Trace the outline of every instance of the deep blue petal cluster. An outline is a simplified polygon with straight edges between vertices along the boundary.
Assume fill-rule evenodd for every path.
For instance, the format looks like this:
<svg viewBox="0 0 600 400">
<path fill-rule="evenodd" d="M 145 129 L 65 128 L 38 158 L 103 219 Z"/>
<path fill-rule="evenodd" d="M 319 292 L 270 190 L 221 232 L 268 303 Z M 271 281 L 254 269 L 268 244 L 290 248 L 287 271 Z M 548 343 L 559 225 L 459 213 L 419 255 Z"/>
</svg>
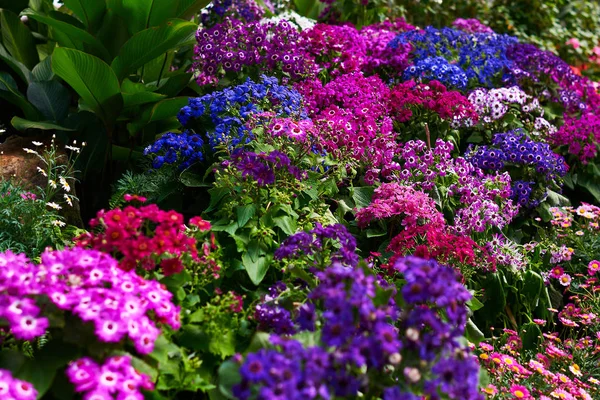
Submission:
<svg viewBox="0 0 600 400">
<path fill-rule="evenodd" d="M 163 136 L 151 145 L 145 148 L 144 155 L 149 156 L 153 156 L 153 161 L 152 163 L 154 168 L 159 168 L 165 164 L 178 164 L 180 170 L 182 170 L 192 165 L 193 163 L 202 161 L 204 158 L 202 150 L 204 143 L 203 139 L 197 134 L 186 133 L 178 134 L 170 132 Z"/>
<path fill-rule="evenodd" d="M 553 152 L 548 144 L 534 141 L 527 136 L 521 128 L 509 132 L 495 134 L 491 145 L 477 146 L 470 145 L 465 157 L 474 165 L 484 170 L 498 171 L 511 166 L 519 166 L 520 176 L 525 175 L 535 180 L 533 182 L 529 181 L 515 180 L 513 184 L 513 199 L 517 200 L 521 205 L 535 207 L 546 195 L 545 189 L 540 197 L 532 197 L 533 183 L 542 181 L 544 187 L 549 183 L 559 184 L 560 180 L 567 172 L 567 165 L 563 157 Z"/>
<path fill-rule="evenodd" d="M 466 90 L 468 83 L 468 78 L 461 68 L 448 62 L 444 57 L 428 57 L 418 61 L 413 65 L 406 69 L 403 74 L 403 78 L 407 81 L 413 79 L 420 82 L 427 82 L 432 80 L 436 80 L 442 83 L 446 86 L 462 90 Z"/>
<path fill-rule="evenodd" d="M 356 240 L 343 224 L 335 224 L 323 227 L 322 225 L 317 223 L 316 227 L 310 231 L 297 233 L 287 238 L 275 252 L 274 257 L 279 260 L 286 259 L 296 259 L 312 255 L 323 250 L 326 239 L 339 243 L 339 248 L 332 252 L 331 257 L 333 261 L 341 263 L 347 266 L 354 266 L 358 264 L 358 256 L 356 253 Z"/>
<path fill-rule="evenodd" d="M 477 86 L 491 86 L 496 78 L 502 76 L 506 69 L 512 66 L 512 61 L 507 58 L 506 53 L 509 47 L 518 42 L 517 38 L 507 35 L 501 35 L 493 33 L 470 33 L 450 28 L 437 29 L 432 27 L 428 27 L 422 30 L 414 30 L 401 33 L 388 44 L 389 47 L 396 48 L 409 44 L 413 47 L 412 55 L 416 66 L 428 59 L 442 57 L 461 69 L 469 82 Z M 428 65 L 435 66 L 441 63 L 428 61 Z"/>
<path fill-rule="evenodd" d="M 208 143 L 213 150 L 220 145 L 227 145 L 232 147 L 248 142 L 251 136 L 250 129 L 244 125 L 251 115 L 269 111 L 280 117 L 294 117 L 300 119 L 308 118 L 302 105 L 302 97 L 296 90 L 278 83 L 277 78 L 261 75 L 261 81 L 257 83 L 249 79 L 245 83 L 195 98 L 190 98 L 188 106 L 183 107 L 178 115 L 179 120 L 184 127 L 188 127 L 191 122 L 200 119 L 207 122 L 215 128 L 207 131 Z"/>
</svg>

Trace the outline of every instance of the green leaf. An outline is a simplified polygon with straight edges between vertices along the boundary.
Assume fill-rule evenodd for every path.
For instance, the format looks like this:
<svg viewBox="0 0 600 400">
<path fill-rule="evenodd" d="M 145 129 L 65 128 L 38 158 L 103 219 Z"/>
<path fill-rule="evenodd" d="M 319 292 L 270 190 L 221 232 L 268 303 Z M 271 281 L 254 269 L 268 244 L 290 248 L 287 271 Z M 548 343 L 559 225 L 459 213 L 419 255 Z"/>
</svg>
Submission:
<svg viewBox="0 0 600 400">
<path fill-rule="evenodd" d="M 75 129 L 68 128 L 51 122 L 45 121 L 31 121 L 17 117 L 12 117 L 11 123 L 17 130 L 22 131 L 29 129 L 50 130 L 71 131 L 75 131 Z"/>
<path fill-rule="evenodd" d="M 182 184 L 187 187 L 210 187 L 213 185 L 209 183 L 205 183 L 202 176 L 198 174 L 191 172 L 186 169 L 181 173 L 179 178 Z"/>
<path fill-rule="evenodd" d="M 160 85 L 158 88 L 157 93 L 165 94 L 170 97 L 176 96 L 189 84 L 192 77 L 192 73 L 179 73 L 171 76 L 166 79 L 161 80 Z M 158 85 L 158 82 L 153 82 L 149 85 Z"/>
<path fill-rule="evenodd" d="M 90 47 L 90 52 L 106 61 L 111 59 L 110 55 L 106 49 L 99 40 L 84 30 L 72 24 L 42 14 L 30 9 L 26 9 L 22 14 L 49 26 L 55 30 L 60 32 L 71 41 L 71 44 L 80 43 L 87 43 Z M 68 43 L 59 41 L 57 40 L 61 46 L 69 47 L 73 47 L 73 45 L 68 45 Z"/>
<path fill-rule="evenodd" d="M 578 179 L 578 185 L 586 189 L 595 198 L 596 202 L 600 203 L 600 184 L 597 183 L 597 178 L 595 179 L 591 179 L 583 176 Z"/>
<path fill-rule="evenodd" d="M 19 107 L 23 112 L 26 118 L 33 120 L 39 120 L 40 114 L 36 108 L 28 102 L 22 94 L 18 90 L 16 82 L 11 75 L 3 71 L 0 71 L 0 97 Z"/>
<path fill-rule="evenodd" d="M 352 199 L 353 199 L 358 210 L 368 206 L 371 202 L 372 197 L 374 192 L 374 188 L 370 186 L 365 187 L 355 187 L 351 188 Z"/>
<path fill-rule="evenodd" d="M 211 198 L 208 208 L 204 211 L 207 213 L 212 211 L 216 209 L 221 201 L 226 195 L 230 193 L 229 189 L 221 187 L 216 187 L 208 190 Z"/>
<path fill-rule="evenodd" d="M 62 48 L 56 48 L 52 58 L 52 68 L 54 72 L 72 87 L 108 127 L 114 123 L 122 108 L 123 102 L 118 80 L 111 68 L 104 62 L 98 58 L 77 50 Z"/>
<path fill-rule="evenodd" d="M 18 13 L 22 10 L 28 6 L 29 0 L 0 0 L 0 8 L 7 9 L 8 9 L 16 13 Z"/>
<path fill-rule="evenodd" d="M 176 49 L 183 45 L 194 43 L 194 34 L 197 29 L 197 25 L 183 20 L 174 19 L 159 27 L 152 27 L 144 30 L 137 33 L 123 45 L 118 57 L 116 57 L 112 63 L 112 67 L 120 79 L 124 78 L 130 73 L 159 56 L 171 50 Z"/>
<path fill-rule="evenodd" d="M 218 370 L 218 386 L 220 393 L 224 396 L 229 399 L 233 399 L 237 398 L 233 395 L 233 387 L 241 382 L 241 376 L 239 372 L 239 365 L 233 361 L 229 360 L 221 364 Z"/>
<path fill-rule="evenodd" d="M 2 35 L 2 41 L 9 53 L 17 60 L 30 69 L 34 67 L 39 61 L 39 59 L 35 45 L 34 39 L 29 28 L 22 23 L 18 15 L 8 10 L 4 9 L 0 11 L 0 28 Z"/>
<path fill-rule="evenodd" d="M 212 336 L 209 345 L 209 351 L 214 354 L 219 355 L 223 359 L 232 355 L 235 354 L 235 347 L 236 343 L 234 331 L 227 330 L 229 331 L 222 332 L 219 336 Z"/>
<path fill-rule="evenodd" d="M 472 312 L 476 311 L 480 309 L 485 305 L 475 297 L 473 296 L 467 303 L 467 305 Z"/>
<path fill-rule="evenodd" d="M 268 270 L 269 266 L 271 262 L 271 256 L 262 257 L 258 257 L 256 260 L 252 260 L 251 256 L 247 253 L 242 254 L 242 260 L 244 267 L 253 283 L 258 286 L 262 282 Z"/>
<path fill-rule="evenodd" d="M 532 322 L 524 324 L 521 328 L 521 337 L 524 349 L 525 350 L 530 350 L 532 351 L 537 349 L 542 340 L 542 333 L 538 325 Z"/>
<path fill-rule="evenodd" d="M 49 81 L 55 76 L 52 70 L 51 61 L 51 56 L 49 56 L 35 66 L 32 71 L 33 78 L 36 82 Z"/>
<path fill-rule="evenodd" d="M 547 202 L 552 206 L 566 206 L 570 205 L 570 200 L 566 197 L 549 189 L 547 190 L 548 196 L 546 202 Z"/>
<path fill-rule="evenodd" d="M 477 344 L 483 340 L 485 339 L 485 335 L 483 333 L 476 325 L 471 319 L 468 319 L 466 326 L 465 337 L 471 342 L 475 344 Z"/>
<path fill-rule="evenodd" d="M 254 215 L 256 211 L 256 206 L 254 205 L 247 205 L 243 206 L 240 206 L 236 207 L 237 219 L 237 221 L 239 228 L 243 228 L 246 224 Z"/>
<path fill-rule="evenodd" d="M 105 0 L 63 0 L 63 2 L 84 24 L 88 29 L 89 32 L 94 33 L 98 28 L 102 22 L 102 20 L 106 11 L 106 7 Z"/>
<path fill-rule="evenodd" d="M 181 19 L 188 20 L 193 17 L 197 14 L 199 10 L 207 6 L 212 0 L 179 0 L 179 4 L 177 9 L 176 16 Z"/>
<path fill-rule="evenodd" d="M 523 275 L 523 288 L 521 292 L 526 297 L 530 304 L 534 307 L 536 306 L 541 294 L 542 290 L 544 286 L 544 282 L 542 276 L 536 272 L 531 270 L 527 270 Z"/>
<path fill-rule="evenodd" d="M 59 122 L 65 119 L 68 113 L 70 100 L 70 95 L 68 90 L 56 80 L 40 82 L 34 82 L 29 85 L 27 89 L 27 98 L 42 114 L 48 120 Z"/>
<path fill-rule="evenodd" d="M 210 341 L 210 337 L 198 326 L 194 325 L 186 325 L 179 334 L 178 339 L 178 343 L 188 349 L 191 349 L 197 351 L 208 351 L 208 345 Z"/>
<path fill-rule="evenodd" d="M 10 55 L 4 46 L 0 42 L 0 60 L 4 62 L 26 83 L 30 83 L 33 78 L 31 72 L 24 64 L 20 62 Z"/>
<path fill-rule="evenodd" d="M 484 307 L 479 312 L 485 316 L 489 322 L 493 323 L 497 315 L 503 312 L 506 305 L 506 296 L 502 282 L 500 272 L 487 274 L 481 285 L 485 288 L 484 297 Z"/>
<path fill-rule="evenodd" d="M 285 216 L 278 217 L 273 219 L 274 224 L 279 227 L 282 231 L 288 235 L 292 235 L 292 234 L 296 233 L 297 228 L 297 224 L 296 220 L 287 215 Z"/>
<path fill-rule="evenodd" d="M 124 108 L 142 105 L 149 103 L 155 103 L 168 96 L 162 94 L 154 93 L 155 89 L 140 83 L 135 83 L 125 78 L 121 85 L 122 93 L 124 101 Z"/>
<path fill-rule="evenodd" d="M 122 0 L 122 12 L 124 17 L 127 21 L 130 34 L 133 35 L 142 30 L 164 23 L 167 19 L 176 17 L 176 4 L 177 0 L 148 0 L 144 1 L 134 0 Z"/>
</svg>

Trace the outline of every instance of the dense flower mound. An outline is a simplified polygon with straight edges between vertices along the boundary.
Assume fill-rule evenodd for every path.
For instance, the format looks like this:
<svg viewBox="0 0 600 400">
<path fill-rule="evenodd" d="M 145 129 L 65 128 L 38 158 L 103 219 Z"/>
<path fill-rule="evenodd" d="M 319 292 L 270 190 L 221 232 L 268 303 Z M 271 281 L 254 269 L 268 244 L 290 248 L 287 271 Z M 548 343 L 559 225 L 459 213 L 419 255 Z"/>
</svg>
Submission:
<svg viewBox="0 0 600 400">
<path fill-rule="evenodd" d="M 141 390 L 153 390 L 155 386 L 148 375 L 139 373 L 131 364 L 132 359 L 128 356 L 114 356 L 105 360 L 104 365 L 99 365 L 93 360 L 87 357 L 72 361 L 66 371 L 66 374 L 69 380 L 74 386 L 76 392 L 85 393 L 84 398 L 91 400 L 111 400 L 115 399 L 124 400 L 140 400 L 144 398 Z"/>
<path fill-rule="evenodd" d="M 184 222 L 183 215 L 174 211 L 163 211 L 154 204 L 145 206 L 137 207 L 129 205 L 122 209 L 116 208 L 108 211 L 100 210 L 90 224 L 96 232 L 89 232 L 79 237 L 76 242 L 79 247 L 95 249 L 113 255 L 119 262 L 119 267 L 125 271 L 129 271 L 139 267 L 146 270 L 154 270 L 158 264 L 166 276 L 183 271 L 182 257 L 187 256 L 194 260 L 199 261 L 196 239 L 187 234 Z M 209 224 L 201 228 L 205 230 L 211 228 Z"/>
<path fill-rule="evenodd" d="M 302 103 L 302 98 L 296 90 L 279 84 L 276 78 L 268 77 L 262 74 L 260 82 L 255 82 L 248 78 L 245 83 L 189 100 L 189 105 L 182 108 L 178 116 L 182 126 L 190 129 L 182 134 L 167 133 L 145 149 L 143 154 L 153 156 L 153 166 L 158 169 L 164 164 L 177 164 L 180 169 L 184 169 L 203 159 L 203 147 L 206 140 L 212 152 L 221 146 L 233 147 L 245 144 L 251 139 L 251 132 L 247 125 L 251 118 L 267 112 L 273 117 L 293 117 L 294 121 L 306 118 Z"/>
<path fill-rule="evenodd" d="M 549 138 L 550 143 L 556 146 L 566 146 L 568 153 L 575 156 L 585 165 L 596 158 L 598 151 L 598 143 L 600 143 L 600 117 L 594 114 L 584 114 L 580 119 L 570 118 L 566 118 L 565 123 L 556 133 Z"/>
<path fill-rule="evenodd" d="M 133 272 L 124 272 L 117 267 L 117 262 L 107 254 L 91 250 L 75 249 L 43 253 L 41 265 L 33 265 L 22 255 L 18 256 L 9 252 L 0 254 L 0 271 L 2 316 L 8 323 L 14 336 L 19 339 L 30 340 L 43 335 L 48 327 L 48 318 L 39 316 L 40 310 L 35 301 L 41 296 L 47 297 L 58 309 L 71 312 L 83 321 L 92 323 L 96 337 L 102 342 L 113 343 L 128 337 L 132 340 L 137 351 L 144 354 L 150 353 L 160 332 L 151 316 L 175 329 L 180 328 L 179 308 L 171 302 L 172 294 L 157 282 L 145 280 Z"/>
<path fill-rule="evenodd" d="M 264 23 L 256 21 L 246 23 L 232 18 L 226 17 L 223 22 L 208 29 L 201 29 L 196 33 L 197 44 L 194 51 L 196 60 L 194 67 L 198 72 L 197 83 L 202 86 L 216 83 L 228 73 L 232 74 L 256 72 L 265 70 L 276 71 L 287 74 L 294 79 L 304 78 L 315 75 L 318 69 L 313 58 L 306 50 L 305 40 L 294 26 L 284 20 L 276 23 L 270 22 Z"/>
<path fill-rule="evenodd" d="M 360 161 L 373 166 L 383 166 L 390 162 L 394 154 L 395 142 L 391 119 L 389 115 L 389 89 L 378 76 L 364 77 L 360 72 L 341 76 L 324 85 L 318 80 L 309 80 L 299 83 L 296 87 L 304 98 L 308 113 L 319 131 L 320 136 L 318 145 L 335 159 Z"/>
<path fill-rule="evenodd" d="M 417 84 L 413 81 L 404 82 L 394 87 L 391 92 L 390 99 L 393 114 L 396 120 L 400 122 L 408 122 L 413 116 L 413 108 L 420 108 L 431 111 L 436 114 L 443 120 L 450 121 L 453 127 L 468 126 L 472 126 L 476 124 L 479 118 L 479 112 L 467 98 L 457 91 L 448 91 L 446 87 L 435 79 L 427 84 Z"/>
<path fill-rule="evenodd" d="M 14 378 L 9 370 L 0 369 L 0 395 L 2 399 L 11 400 L 35 400 L 38 394 L 37 390 L 28 382 Z"/>
<path fill-rule="evenodd" d="M 476 166 L 485 170 L 499 171 L 506 167 L 515 166 L 521 167 L 523 179 L 535 179 L 542 184 L 541 192 L 533 189 L 537 182 L 521 180 L 513 182 L 513 191 L 512 198 L 524 206 L 535 207 L 545 198 L 547 183 L 555 184 L 567 173 L 567 166 L 562 156 L 553 152 L 548 144 L 534 141 L 528 138 L 521 129 L 505 133 L 499 133 L 494 135 L 491 146 L 470 147 L 466 157 Z"/>
<path fill-rule="evenodd" d="M 349 268 L 335 263 L 325 270 L 317 273 L 319 283 L 308 295 L 307 303 L 301 306 L 294 320 L 288 311 L 268 304 L 287 290 L 286 286 L 280 284 L 270 289 L 266 305 L 257 306 L 257 315 L 268 328 L 279 331 L 280 336 L 271 335 L 271 348 L 248 354 L 243 361 L 240 371 L 243 381 L 233 389 L 239 399 L 264 398 L 271 396 L 284 396 L 289 399 L 354 396 L 373 378 L 382 385 L 379 395 L 386 399 L 416 399 L 411 387 L 427 376 L 424 387 L 427 394 L 445 393 L 450 399 L 482 399 L 477 390 L 478 364 L 457 341 L 465 327 L 466 319 L 465 303 L 471 296 L 457 280 L 452 270 L 436 263 L 415 258 L 399 259 L 394 271 L 408 281 L 402 292 L 404 308 L 398 327 L 393 324 L 401 316 L 392 299 L 383 303 L 375 301 L 378 291 L 392 289 L 386 283 L 365 272 L 362 268 Z M 316 345 L 305 346 L 301 341 L 280 334 L 296 332 L 296 329 L 313 331 L 317 325 L 322 325 L 322 333 Z M 419 356 L 414 361 L 411 353 Z"/>
<path fill-rule="evenodd" d="M 505 69 L 511 67 L 512 63 L 506 56 L 508 47 L 518 42 L 516 38 L 506 35 L 500 35 L 493 33 L 469 33 L 459 30 L 448 28 L 439 29 L 430 27 L 420 30 L 415 30 L 402 33 L 389 43 L 390 48 L 397 48 L 408 43 L 413 46 L 412 56 L 415 65 L 406 69 L 404 77 L 409 78 L 431 80 L 436 79 L 448 86 L 463 90 L 470 84 L 487 87 L 492 86 L 503 74 Z"/>
<path fill-rule="evenodd" d="M 218 23 L 222 22 L 225 18 L 230 17 L 234 19 L 246 22 L 259 21 L 264 15 L 266 11 L 253 0 L 217 0 L 211 2 L 203 11 L 201 15 L 201 22 L 203 27 L 206 28 L 211 27 Z"/>
</svg>

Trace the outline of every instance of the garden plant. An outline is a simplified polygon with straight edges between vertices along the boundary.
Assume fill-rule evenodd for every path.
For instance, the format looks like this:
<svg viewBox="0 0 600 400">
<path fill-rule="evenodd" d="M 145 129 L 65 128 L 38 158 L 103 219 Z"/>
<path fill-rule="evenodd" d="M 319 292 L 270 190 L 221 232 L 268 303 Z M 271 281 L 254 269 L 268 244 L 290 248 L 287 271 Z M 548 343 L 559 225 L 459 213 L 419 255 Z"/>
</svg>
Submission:
<svg viewBox="0 0 600 400">
<path fill-rule="evenodd" d="M 413 0 L 0 0 L 0 283 L 0 400 L 193 400 L 377 399 L 381 400 L 600 399 L 600 82 L 600 7 L 597 1 Z M 15 169 L 4 158 L 30 165 L 30 170 Z"/>
</svg>

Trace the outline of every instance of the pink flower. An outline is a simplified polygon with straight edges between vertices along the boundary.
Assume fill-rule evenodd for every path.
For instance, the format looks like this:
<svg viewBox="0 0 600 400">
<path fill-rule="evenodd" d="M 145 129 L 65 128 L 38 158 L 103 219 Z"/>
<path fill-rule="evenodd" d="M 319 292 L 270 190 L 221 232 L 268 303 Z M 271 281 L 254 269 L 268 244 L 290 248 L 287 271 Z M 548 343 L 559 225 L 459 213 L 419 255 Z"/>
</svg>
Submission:
<svg viewBox="0 0 600 400">
<path fill-rule="evenodd" d="M 571 276 L 565 273 L 566 274 L 562 274 L 559 278 L 559 281 L 562 286 L 569 286 L 571 282 Z"/>
<path fill-rule="evenodd" d="M 510 389 L 511 394 L 513 394 L 514 398 L 519 399 L 526 399 L 530 398 L 530 393 L 526 387 L 519 385 L 513 385 Z"/>
<path fill-rule="evenodd" d="M 578 39 L 576 38 L 572 38 L 568 40 L 567 40 L 565 44 L 570 45 L 574 48 L 576 49 L 580 47 L 580 43 Z"/>
<path fill-rule="evenodd" d="M 596 260 L 592 260 L 588 265 L 588 272 L 590 276 L 592 276 L 596 274 L 600 269 L 600 261 Z"/>
</svg>

